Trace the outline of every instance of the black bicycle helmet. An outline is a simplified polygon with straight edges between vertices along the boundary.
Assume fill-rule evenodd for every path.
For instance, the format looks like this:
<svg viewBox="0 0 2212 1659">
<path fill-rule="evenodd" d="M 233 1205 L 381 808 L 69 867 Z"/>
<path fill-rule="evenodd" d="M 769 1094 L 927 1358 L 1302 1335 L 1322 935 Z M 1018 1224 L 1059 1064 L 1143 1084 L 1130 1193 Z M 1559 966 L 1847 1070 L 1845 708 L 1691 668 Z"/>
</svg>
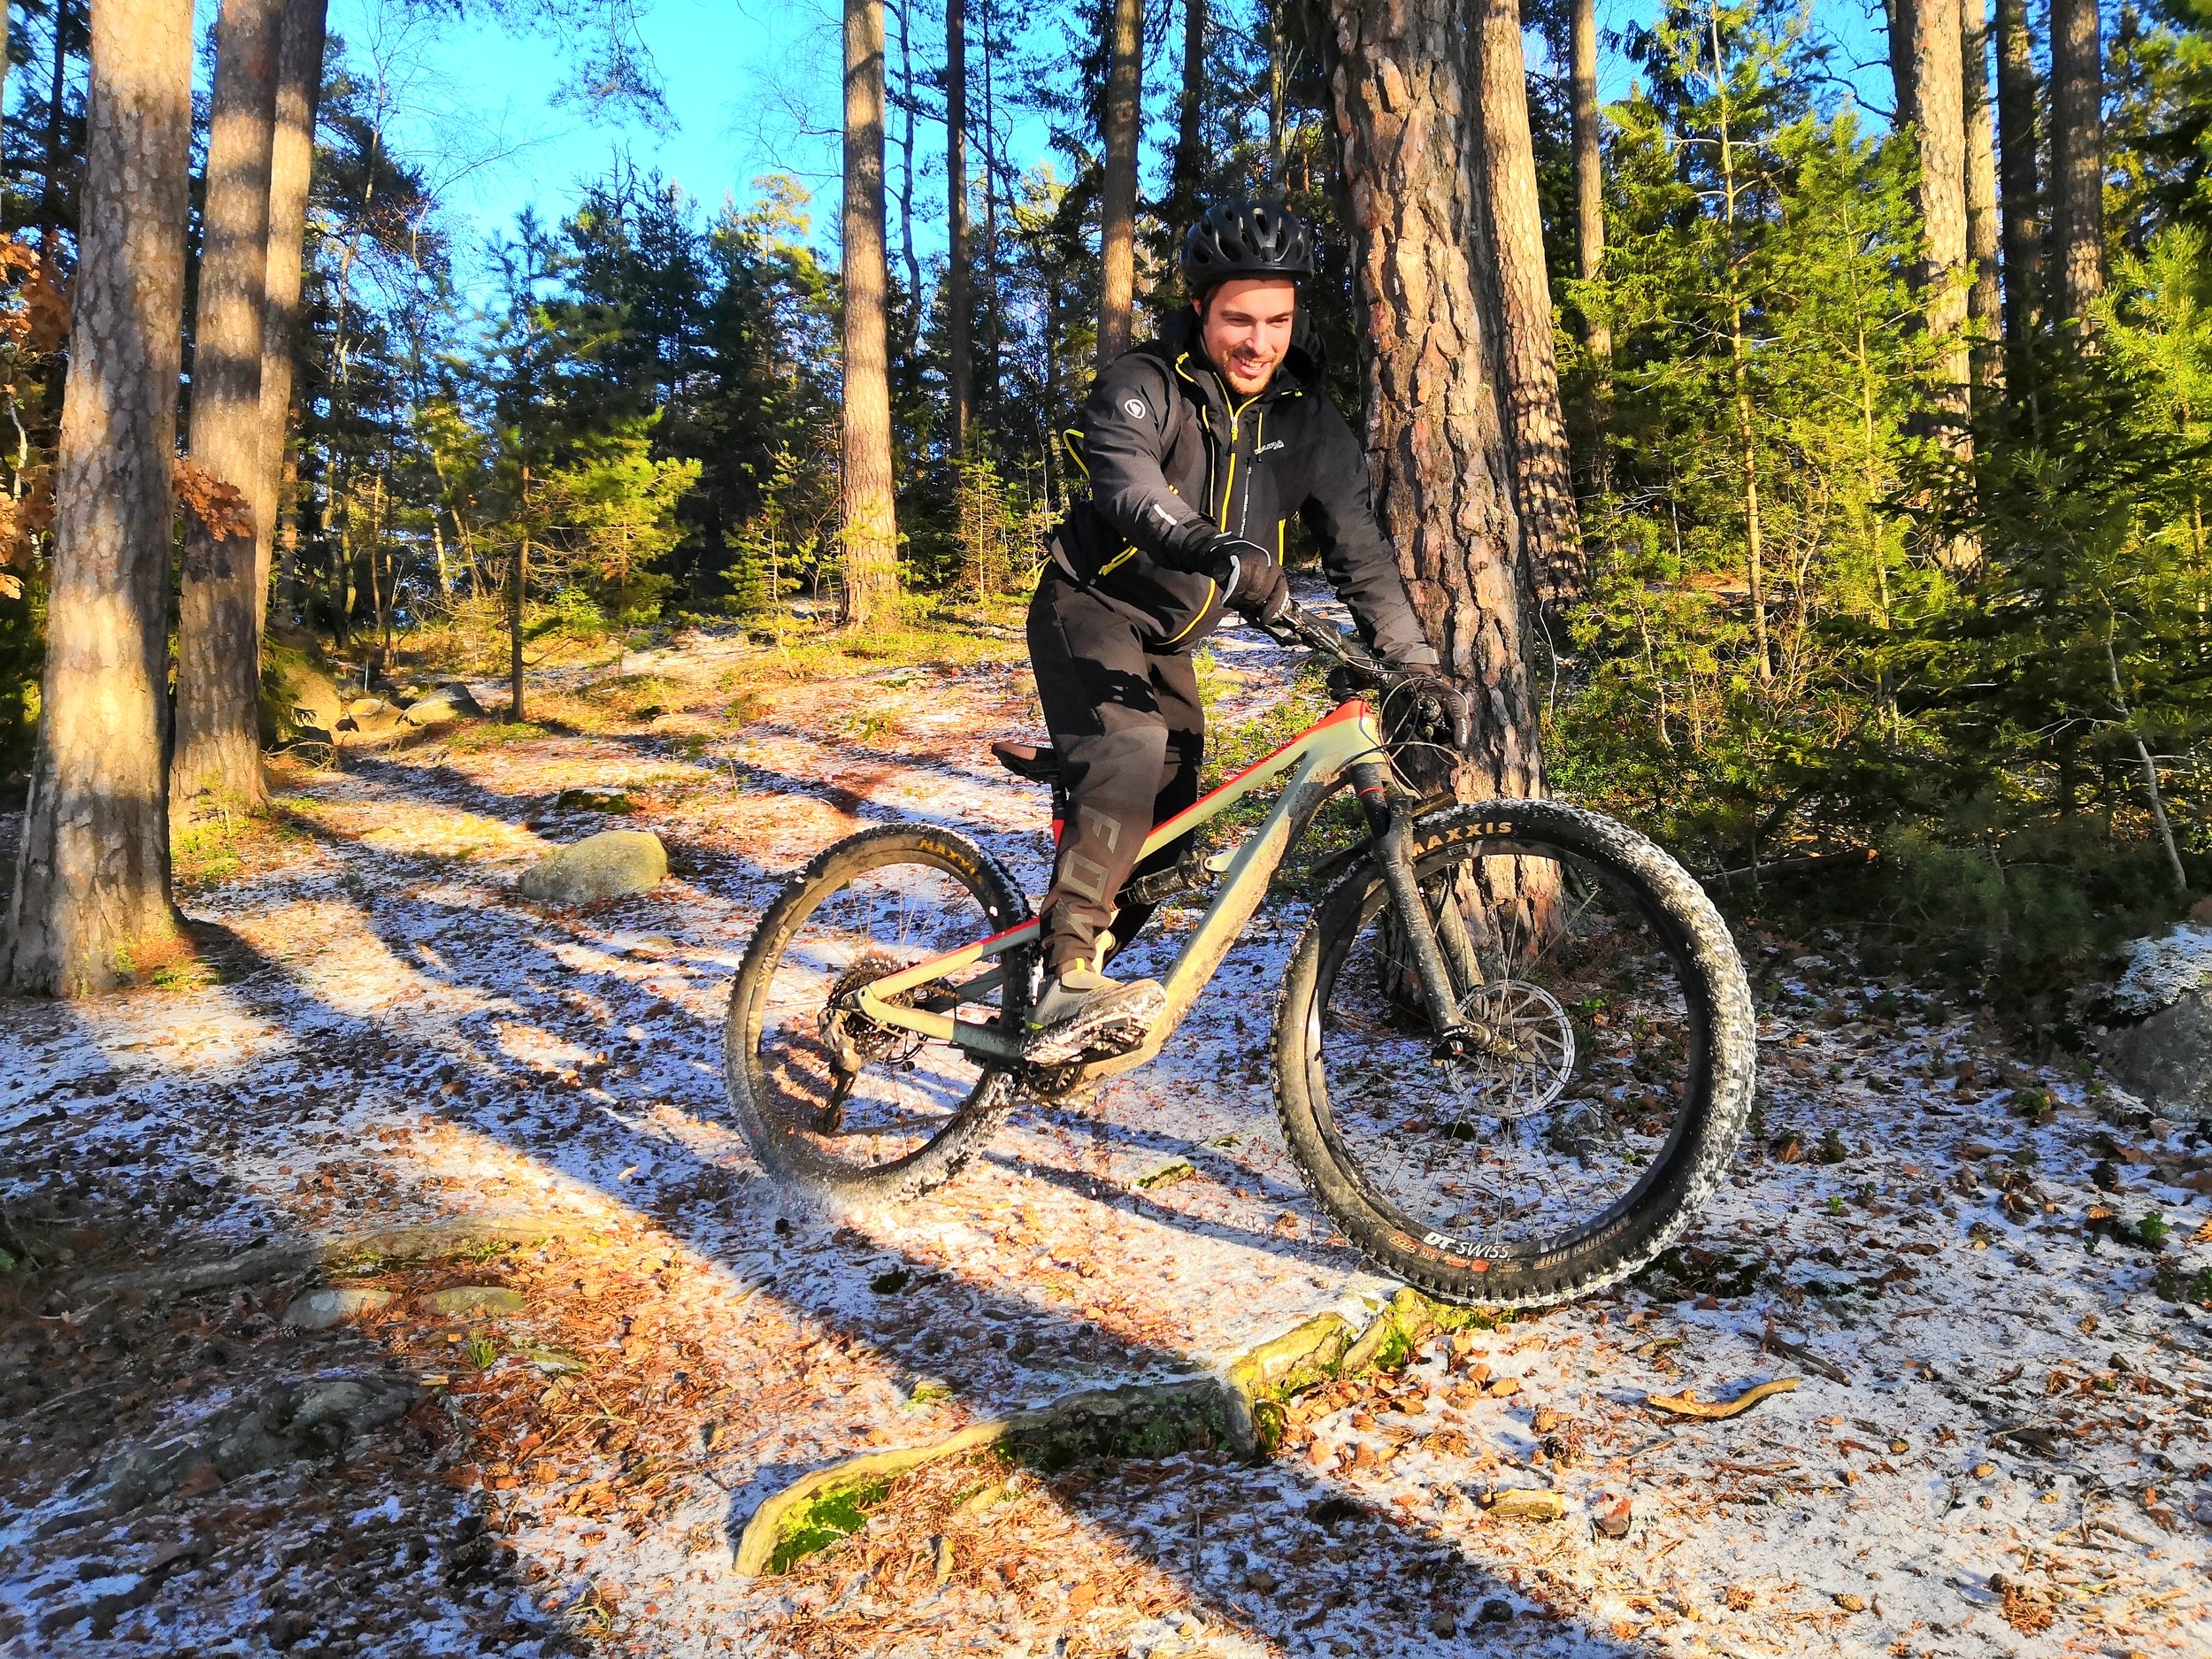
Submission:
<svg viewBox="0 0 2212 1659">
<path fill-rule="evenodd" d="M 1279 204 L 1252 198 L 1235 198 L 1211 204 L 1186 233 L 1179 267 L 1186 290 L 1194 299 L 1227 279 L 1253 276 L 1310 277 L 1315 271 L 1310 234 L 1302 220 Z"/>
</svg>

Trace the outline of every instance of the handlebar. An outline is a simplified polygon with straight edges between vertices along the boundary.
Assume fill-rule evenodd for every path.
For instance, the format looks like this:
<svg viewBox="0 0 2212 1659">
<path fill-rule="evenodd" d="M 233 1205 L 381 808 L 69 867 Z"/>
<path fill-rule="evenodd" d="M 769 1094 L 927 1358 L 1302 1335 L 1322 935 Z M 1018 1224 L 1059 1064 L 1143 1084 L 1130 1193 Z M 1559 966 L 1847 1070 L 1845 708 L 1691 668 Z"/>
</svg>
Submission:
<svg viewBox="0 0 2212 1659">
<path fill-rule="evenodd" d="M 1262 629 L 1283 646 L 1303 646 L 1329 663 L 1332 691 L 1340 699 L 1361 686 L 1380 693 L 1379 710 L 1396 745 L 1409 741 L 1464 755 L 1472 751 L 1474 708 L 1465 692 L 1432 671 L 1394 672 L 1379 661 L 1359 641 L 1292 601 L 1286 601 L 1281 615 Z"/>
<path fill-rule="evenodd" d="M 1346 634 L 1293 601 L 1286 601 L 1280 617 L 1262 630 L 1284 646 L 1302 646 L 1353 674 L 1379 685 L 1389 678 L 1387 672 L 1353 636 Z"/>
</svg>

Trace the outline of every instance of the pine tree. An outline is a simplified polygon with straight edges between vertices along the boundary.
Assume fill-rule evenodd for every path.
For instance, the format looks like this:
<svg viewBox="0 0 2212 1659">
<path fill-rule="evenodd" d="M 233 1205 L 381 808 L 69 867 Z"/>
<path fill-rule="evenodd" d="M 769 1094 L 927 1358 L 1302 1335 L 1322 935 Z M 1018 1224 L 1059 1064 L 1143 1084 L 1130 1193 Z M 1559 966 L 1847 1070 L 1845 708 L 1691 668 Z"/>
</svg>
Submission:
<svg viewBox="0 0 2212 1659">
<path fill-rule="evenodd" d="M 43 685 L 42 727 L 0 950 L 0 981 L 19 992 L 74 996 L 129 980 L 142 959 L 173 941 L 165 736 L 172 465 L 180 338 L 190 133 L 191 10 L 181 0 L 133 0 L 103 6 L 93 20 L 92 83 L 88 124 L 88 209 L 78 264 L 66 395 L 57 472 L 50 649 Z"/>
</svg>

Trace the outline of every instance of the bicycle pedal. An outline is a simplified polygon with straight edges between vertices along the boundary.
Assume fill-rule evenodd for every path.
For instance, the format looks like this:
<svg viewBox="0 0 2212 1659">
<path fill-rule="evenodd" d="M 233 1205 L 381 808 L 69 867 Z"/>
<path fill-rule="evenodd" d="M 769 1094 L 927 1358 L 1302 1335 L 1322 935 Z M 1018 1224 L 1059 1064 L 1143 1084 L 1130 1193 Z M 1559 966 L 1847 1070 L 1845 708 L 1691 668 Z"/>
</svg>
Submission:
<svg viewBox="0 0 2212 1659">
<path fill-rule="evenodd" d="M 1093 1033 L 1087 1041 L 1085 1054 L 1086 1059 L 1102 1059 L 1118 1056 L 1141 1045 L 1148 1033 L 1148 1026 L 1141 1021 L 1127 1020 L 1114 1023 Z"/>
<path fill-rule="evenodd" d="M 1067 1026 L 1048 1031 L 1023 1057 L 1033 1066 L 1051 1066 L 1115 1057 L 1140 1046 L 1148 1035 L 1152 1023 L 1164 1005 L 1164 998 L 1156 995 L 1133 999 L 1136 1006 L 1113 1010 L 1095 1024 L 1079 1018 Z"/>
</svg>

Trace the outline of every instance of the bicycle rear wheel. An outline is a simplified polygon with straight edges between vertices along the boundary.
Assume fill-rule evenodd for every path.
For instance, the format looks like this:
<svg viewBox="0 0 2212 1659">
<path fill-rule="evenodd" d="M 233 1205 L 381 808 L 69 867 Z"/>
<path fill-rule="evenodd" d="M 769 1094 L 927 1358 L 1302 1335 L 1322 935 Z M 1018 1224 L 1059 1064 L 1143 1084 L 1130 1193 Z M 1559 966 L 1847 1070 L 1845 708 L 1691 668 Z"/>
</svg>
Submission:
<svg viewBox="0 0 2212 1659">
<path fill-rule="evenodd" d="M 1732 1159 L 1752 1098 L 1756 1036 L 1747 984 L 1727 929 L 1696 880 L 1652 842 L 1601 816 L 1554 803 L 1510 802 L 1446 809 L 1413 826 L 1415 865 L 1433 918 L 1457 910 L 1461 949 L 1446 950 L 1464 1021 L 1484 1050 L 1472 1061 L 1438 1064 L 1434 1033 L 1379 869 L 1356 868 L 1325 896 L 1297 945 L 1283 988 L 1277 1028 L 1278 1096 L 1286 1138 L 1317 1199 L 1355 1244 L 1394 1274 L 1448 1300 L 1509 1308 L 1553 1304 L 1613 1285 L 1652 1260 L 1686 1225 Z"/>
<path fill-rule="evenodd" d="M 869 1020 L 841 1002 L 852 988 L 1018 925 L 1029 915 L 1026 900 L 995 861 L 964 837 L 931 826 L 894 825 L 864 832 L 826 849 L 787 886 L 759 924 L 735 978 L 726 1029 L 726 1089 L 736 1124 L 756 1157 L 776 1178 L 838 1201 L 886 1201 L 915 1195 L 950 1179 L 1013 1102 L 1012 1079 L 953 1045 Z M 1024 947 L 904 994 L 901 1000 L 964 1018 L 1018 1024 L 1029 1007 L 1032 951 Z"/>
</svg>

